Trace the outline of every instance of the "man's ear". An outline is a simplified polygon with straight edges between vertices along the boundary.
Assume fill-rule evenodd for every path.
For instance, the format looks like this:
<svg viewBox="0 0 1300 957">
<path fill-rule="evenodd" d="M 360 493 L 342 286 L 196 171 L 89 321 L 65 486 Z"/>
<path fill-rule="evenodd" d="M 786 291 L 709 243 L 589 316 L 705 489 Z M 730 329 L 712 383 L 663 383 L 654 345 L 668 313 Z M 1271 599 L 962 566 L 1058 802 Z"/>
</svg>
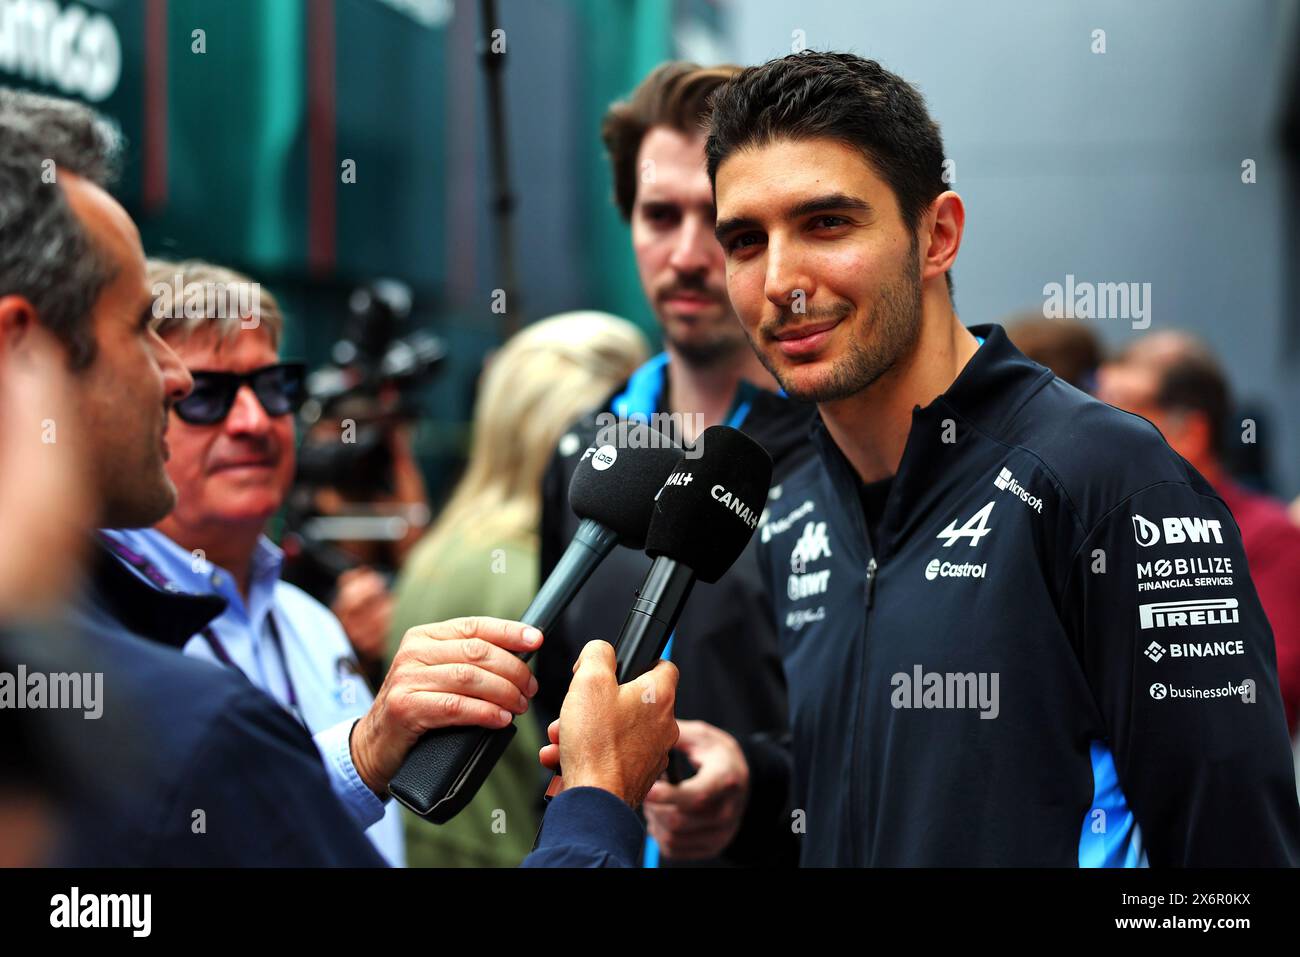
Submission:
<svg viewBox="0 0 1300 957">
<path fill-rule="evenodd" d="M 964 204 L 957 193 L 950 190 L 942 193 L 932 201 L 927 215 L 922 221 L 928 225 L 928 236 L 923 233 L 921 240 L 921 275 L 924 280 L 947 273 L 953 266 L 961 244 L 964 229 L 965 215 Z"/>
<path fill-rule="evenodd" d="M 4 361 L 21 353 L 24 344 L 37 320 L 36 309 L 25 297 L 17 295 L 0 296 L 0 361 Z"/>
</svg>

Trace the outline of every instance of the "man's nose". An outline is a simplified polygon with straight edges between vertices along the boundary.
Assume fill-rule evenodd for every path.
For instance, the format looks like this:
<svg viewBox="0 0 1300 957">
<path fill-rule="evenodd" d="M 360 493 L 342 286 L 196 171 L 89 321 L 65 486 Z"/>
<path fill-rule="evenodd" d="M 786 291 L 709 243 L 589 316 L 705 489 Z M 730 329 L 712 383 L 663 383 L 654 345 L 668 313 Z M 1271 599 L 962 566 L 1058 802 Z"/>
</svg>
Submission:
<svg viewBox="0 0 1300 957">
<path fill-rule="evenodd" d="M 706 223 L 702 217 L 692 215 L 683 218 L 670 259 L 670 266 L 679 272 L 686 273 L 701 273 L 707 271 L 720 252 L 720 247 L 714 234 L 712 221 Z"/>
<path fill-rule="evenodd" d="M 269 429 L 272 421 L 249 384 L 242 384 L 238 391 L 226 422 L 226 430 L 231 433 L 254 434 L 265 434 Z"/>
<path fill-rule="evenodd" d="M 156 342 L 155 347 L 156 355 L 163 378 L 164 394 L 169 402 L 174 403 L 186 397 L 193 388 L 192 376 L 179 357 L 165 341 L 155 333 Z"/>
</svg>

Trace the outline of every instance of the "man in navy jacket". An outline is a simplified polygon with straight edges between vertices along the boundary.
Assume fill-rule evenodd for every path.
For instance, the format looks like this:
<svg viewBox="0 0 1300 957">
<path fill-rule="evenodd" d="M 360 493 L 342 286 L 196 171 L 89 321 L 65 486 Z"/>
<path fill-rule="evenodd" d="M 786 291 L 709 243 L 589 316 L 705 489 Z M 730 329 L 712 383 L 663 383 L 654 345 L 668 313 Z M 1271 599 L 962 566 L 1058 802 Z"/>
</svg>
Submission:
<svg viewBox="0 0 1300 957">
<path fill-rule="evenodd" d="M 759 536 L 789 689 L 791 743 L 787 763 L 803 864 L 872 866 L 1286 866 L 1300 858 L 1300 818 L 1270 630 L 1249 577 L 1239 531 L 1221 498 L 1145 421 L 1094 401 L 1018 353 L 998 326 L 963 327 L 953 309 L 950 277 L 966 219 L 962 200 L 945 185 L 943 143 L 918 91 L 876 63 L 847 54 L 805 52 L 742 71 L 717 93 L 707 150 L 731 300 L 757 353 L 790 396 L 818 404 L 817 459 L 787 477 Z M 687 829 L 696 813 L 685 807 L 675 825 Z"/>
</svg>

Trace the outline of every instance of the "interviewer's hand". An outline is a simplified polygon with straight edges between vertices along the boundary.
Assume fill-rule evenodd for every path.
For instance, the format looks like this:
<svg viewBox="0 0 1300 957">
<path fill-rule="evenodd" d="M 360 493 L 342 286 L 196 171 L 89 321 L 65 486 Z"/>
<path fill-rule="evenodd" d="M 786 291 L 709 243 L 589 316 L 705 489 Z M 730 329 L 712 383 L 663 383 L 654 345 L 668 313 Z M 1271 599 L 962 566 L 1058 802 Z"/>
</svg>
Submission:
<svg viewBox="0 0 1300 957">
<path fill-rule="evenodd" d="M 678 746 L 698 769 L 694 776 L 676 785 L 663 781 L 657 782 L 646 797 L 644 808 L 649 833 L 657 841 L 664 856 L 682 860 L 716 858 L 737 836 L 748 802 L 750 779 L 748 766 L 740 746 L 730 734 L 706 722 L 682 720 L 679 724 L 681 734 Z"/>
<path fill-rule="evenodd" d="M 591 786 L 611 792 L 634 808 L 639 805 L 657 777 L 667 768 L 668 754 L 679 736 L 673 713 L 678 672 L 674 664 L 662 660 L 651 671 L 621 686 L 616 683 L 616 657 L 611 645 L 603 641 L 588 642 L 574 666 L 574 676 L 561 708 L 560 718 L 547 729 L 550 742 L 538 753 L 542 764 L 558 774 L 562 762 L 564 788 Z"/>
<path fill-rule="evenodd" d="M 512 653 L 540 648 L 542 637 L 538 629 L 516 622 L 487 617 L 471 617 L 424 625 L 408 630 L 371 708 L 352 729 L 351 752 L 358 776 L 381 797 L 411 748 L 427 730 L 463 724 L 499 729 L 524 712 L 538 686 L 527 665 Z"/>
</svg>

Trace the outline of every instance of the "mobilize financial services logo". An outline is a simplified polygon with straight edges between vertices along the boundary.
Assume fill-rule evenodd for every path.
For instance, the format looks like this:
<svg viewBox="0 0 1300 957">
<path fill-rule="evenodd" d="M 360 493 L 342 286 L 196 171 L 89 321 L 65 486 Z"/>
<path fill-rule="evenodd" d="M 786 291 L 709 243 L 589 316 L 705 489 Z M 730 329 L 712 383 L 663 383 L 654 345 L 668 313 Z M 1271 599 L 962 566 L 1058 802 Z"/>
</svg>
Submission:
<svg viewBox="0 0 1300 957">
<path fill-rule="evenodd" d="M 1161 526 L 1163 526 L 1163 537 L 1166 544 L 1199 543 L 1209 543 L 1212 539 L 1214 543 L 1223 544 L 1220 521 L 1202 519 L 1198 517 L 1165 517 L 1159 526 L 1140 515 L 1135 513 L 1132 518 L 1136 542 L 1142 547 L 1150 547 L 1161 542 Z"/>
</svg>

